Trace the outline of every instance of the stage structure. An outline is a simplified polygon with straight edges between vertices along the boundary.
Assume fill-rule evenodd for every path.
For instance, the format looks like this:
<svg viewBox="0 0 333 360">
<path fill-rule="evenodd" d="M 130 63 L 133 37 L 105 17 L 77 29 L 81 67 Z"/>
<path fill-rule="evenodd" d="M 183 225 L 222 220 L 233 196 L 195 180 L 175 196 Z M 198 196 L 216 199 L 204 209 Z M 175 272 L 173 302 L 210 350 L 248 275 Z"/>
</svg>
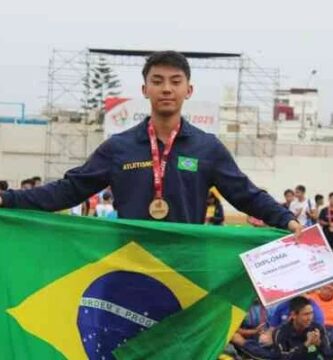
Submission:
<svg viewBox="0 0 333 360">
<path fill-rule="evenodd" d="M 111 69 L 127 69 L 128 73 L 135 71 L 139 75 L 146 57 L 153 51 L 147 50 L 88 49 L 76 52 L 70 51 L 54 50 L 49 62 L 48 79 L 48 98 L 46 113 L 50 120 L 48 127 L 45 156 L 45 181 L 53 180 L 61 177 L 66 170 L 82 163 L 102 139 L 103 125 L 99 116 L 99 109 L 92 109 L 89 105 L 92 89 L 87 86 L 91 82 L 89 78 L 92 73 L 91 69 L 96 67 L 101 58 L 106 59 Z M 245 160 L 243 170 L 255 170 L 274 171 L 275 167 L 276 127 L 274 121 L 274 101 L 279 84 L 279 70 L 262 68 L 246 55 L 235 53 L 182 52 L 189 59 L 192 70 L 204 75 L 213 72 L 218 87 L 223 79 L 223 73 L 232 73 L 235 79 L 235 85 L 229 100 L 219 101 L 220 105 L 219 115 L 220 129 L 216 135 L 223 141 L 236 158 Z M 195 84 L 199 89 L 202 84 Z M 126 92 L 120 96 L 127 96 Z"/>
</svg>

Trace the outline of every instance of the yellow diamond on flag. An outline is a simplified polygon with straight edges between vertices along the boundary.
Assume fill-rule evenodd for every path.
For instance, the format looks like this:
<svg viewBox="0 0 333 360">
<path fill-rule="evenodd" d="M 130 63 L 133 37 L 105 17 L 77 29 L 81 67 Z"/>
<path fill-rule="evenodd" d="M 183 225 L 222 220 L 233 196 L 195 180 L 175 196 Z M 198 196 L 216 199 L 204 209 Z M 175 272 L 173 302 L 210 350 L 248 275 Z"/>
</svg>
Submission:
<svg viewBox="0 0 333 360">
<path fill-rule="evenodd" d="M 57 280 L 31 295 L 16 307 L 7 310 L 10 315 L 14 317 L 25 330 L 52 345 L 69 360 L 87 360 L 87 353 L 82 338 L 78 326 L 78 318 L 80 306 L 112 312 L 124 318 L 129 318 L 133 322 L 155 322 L 145 313 L 140 314 L 126 310 L 119 304 L 110 303 L 99 299 L 84 297 L 85 290 L 98 279 L 108 274 L 123 271 L 145 275 L 155 280 L 167 288 L 178 301 L 182 309 L 185 309 L 205 296 L 207 292 L 182 275 L 176 272 L 170 267 L 159 260 L 136 243 L 132 242 L 94 263 L 90 263 L 75 271 Z"/>
</svg>

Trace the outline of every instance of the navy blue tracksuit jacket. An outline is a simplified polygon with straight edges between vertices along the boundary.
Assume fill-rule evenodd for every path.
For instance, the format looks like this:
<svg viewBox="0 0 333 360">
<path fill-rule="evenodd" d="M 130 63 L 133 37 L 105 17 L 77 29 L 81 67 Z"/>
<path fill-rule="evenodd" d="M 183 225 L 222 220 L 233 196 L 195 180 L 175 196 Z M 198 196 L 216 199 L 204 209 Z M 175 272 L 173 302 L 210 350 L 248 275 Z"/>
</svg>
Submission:
<svg viewBox="0 0 333 360">
<path fill-rule="evenodd" d="M 69 170 L 62 179 L 31 190 L 10 190 L 3 194 L 3 207 L 20 208 L 54 211 L 72 207 L 110 185 L 115 199 L 115 204 L 120 218 L 137 219 L 150 219 L 148 209 L 154 195 L 151 148 L 147 131 L 148 118 L 136 126 L 120 134 L 114 135 L 99 146 L 83 166 Z M 204 223 L 207 197 L 209 188 L 215 185 L 227 201 L 239 210 L 262 220 L 269 225 L 282 228 L 286 228 L 289 221 L 295 218 L 293 214 L 276 202 L 269 194 L 258 188 L 241 172 L 225 146 L 214 135 L 206 133 L 183 120 L 181 128 L 169 156 L 164 179 L 164 197 L 171 208 L 166 221 L 190 223 Z M 163 144 L 159 142 L 160 151 L 163 151 Z"/>
</svg>

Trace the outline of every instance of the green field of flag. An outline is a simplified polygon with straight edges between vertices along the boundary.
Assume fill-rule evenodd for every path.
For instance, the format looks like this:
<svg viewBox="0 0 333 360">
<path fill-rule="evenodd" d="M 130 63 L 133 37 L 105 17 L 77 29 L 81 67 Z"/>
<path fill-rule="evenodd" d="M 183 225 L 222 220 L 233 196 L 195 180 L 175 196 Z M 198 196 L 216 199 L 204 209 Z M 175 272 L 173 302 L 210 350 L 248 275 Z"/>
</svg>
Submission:
<svg viewBox="0 0 333 360">
<path fill-rule="evenodd" d="M 242 320 L 255 295 L 249 279 L 239 258 L 239 254 L 285 235 L 285 231 L 232 226 L 225 227 L 126 220 L 112 221 L 43 213 L 31 211 L 0 209 L 0 342 L 1 360 L 61 360 L 109 359 L 128 360 L 170 359 L 195 360 L 216 359 Z"/>
</svg>

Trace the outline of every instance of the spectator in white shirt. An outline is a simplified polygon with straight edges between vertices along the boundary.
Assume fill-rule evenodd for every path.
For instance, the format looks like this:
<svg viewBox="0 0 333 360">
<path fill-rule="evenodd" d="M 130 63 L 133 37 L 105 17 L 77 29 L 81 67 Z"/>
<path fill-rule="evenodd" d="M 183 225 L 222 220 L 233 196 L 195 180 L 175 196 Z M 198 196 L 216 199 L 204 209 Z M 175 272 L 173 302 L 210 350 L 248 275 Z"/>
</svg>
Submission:
<svg viewBox="0 0 333 360">
<path fill-rule="evenodd" d="M 306 227 L 310 226 L 316 223 L 317 216 L 316 215 L 316 206 L 314 202 L 310 199 L 306 199 L 306 188 L 302 185 L 298 185 L 295 190 L 295 199 L 290 205 L 289 209 L 295 216 L 300 224 Z"/>
<path fill-rule="evenodd" d="M 95 215 L 95 216 L 100 217 L 108 218 L 113 211 L 114 213 L 114 208 L 112 204 L 112 196 L 111 192 L 107 191 L 105 191 L 102 196 L 102 203 L 101 203 L 96 206 Z"/>
</svg>

